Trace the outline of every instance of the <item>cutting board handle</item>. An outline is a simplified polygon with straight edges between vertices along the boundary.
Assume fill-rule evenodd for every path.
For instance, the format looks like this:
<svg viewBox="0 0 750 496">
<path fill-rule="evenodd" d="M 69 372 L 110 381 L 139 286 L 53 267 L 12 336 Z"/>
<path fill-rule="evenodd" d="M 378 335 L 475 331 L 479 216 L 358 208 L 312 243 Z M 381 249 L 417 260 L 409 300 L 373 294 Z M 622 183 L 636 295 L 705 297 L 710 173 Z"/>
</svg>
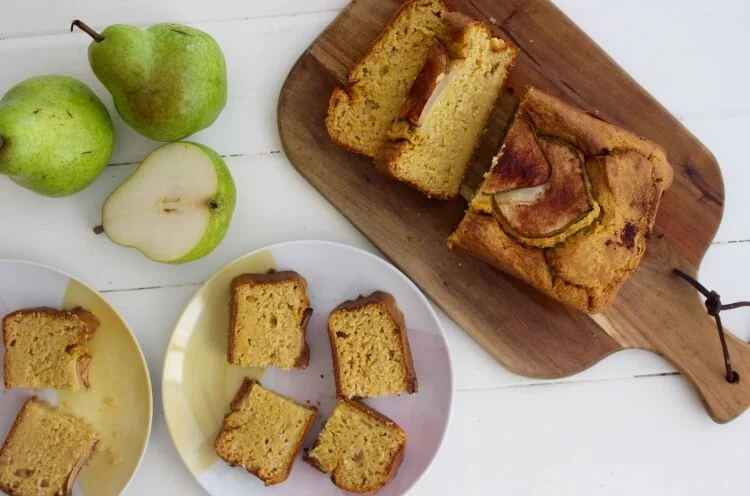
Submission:
<svg viewBox="0 0 750 496">
<path fill-rule="evenodd" d="M 750 347 L 725 329 L 726 342 L 733 369 L 739 378 L 735 383 L 727 380 L 722 348 L 715 321 L 707 312 L 703 297 L 690 284 L 673 272 L 675 267 L 694 278 L 696 271 L 673 253 L 665 243 L 656 242 L 650 247 L 649 254 L 631 280 L 623 288 L 614 307 L 594 319 L 617 341 L 625 348 L 638 348 L 653 351 L 669 361 L 694 384 L 710 416 L 718 423 L 729 422 L 744 412 L 750 405 Z"/>
</svg>

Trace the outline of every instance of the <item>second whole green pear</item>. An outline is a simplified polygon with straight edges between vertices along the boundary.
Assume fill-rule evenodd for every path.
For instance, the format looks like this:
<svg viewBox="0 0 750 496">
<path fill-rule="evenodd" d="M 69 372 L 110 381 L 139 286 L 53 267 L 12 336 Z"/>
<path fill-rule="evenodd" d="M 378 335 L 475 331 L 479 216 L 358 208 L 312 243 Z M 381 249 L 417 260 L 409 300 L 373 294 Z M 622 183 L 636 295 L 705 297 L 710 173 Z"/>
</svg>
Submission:
<svg viewBox="0 0 750 496">
<path fill-rule="evenodd" d="M 184 25 L 168 23 L 157 24 L 145 29 L 123 24 L 112 25 L 99 34 L 80 21 L 74 21 L 74 25 L 87 32 L 95 40 L 89 45 L 88 57 L 93 72 L 112 95 L 115 108 L 125 122 L 142 135 L 158 141 L 171 142 L 183 139 L 209 126 L 218 118 L 227 101 L 227 79 L 225 59 L 220 47 L 212 37 L 203 31 Z"/>
<path fill-rule="evenodd" d="M 84 189 L 97 178 L 109 161 L 115 142 L 114 128 L 107 109 L 95 94 L 83 83 L 71 77 L 62 75 L 47 75 L 28 79 L 11 88 L 0 101 L 0 172 L 19 185 L 42 195 L 52 197 L 62 197 L 74 194 Z"/>
</svg>

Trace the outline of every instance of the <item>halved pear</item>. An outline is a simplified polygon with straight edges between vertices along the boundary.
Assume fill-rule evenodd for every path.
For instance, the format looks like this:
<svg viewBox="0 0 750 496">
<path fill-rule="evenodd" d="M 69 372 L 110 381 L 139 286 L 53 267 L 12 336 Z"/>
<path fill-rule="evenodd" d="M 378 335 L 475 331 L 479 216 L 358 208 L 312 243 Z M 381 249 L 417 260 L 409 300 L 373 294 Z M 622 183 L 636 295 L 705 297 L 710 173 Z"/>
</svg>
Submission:
<svg viewBox="0 0 750 496">
<path fill-rule="evenodd" d="M 176 142 L 162 146 L 151 153 L 138 168 L 135 173 L 111 194 L 103 206 L 103 228 L 109 239 L 122 246 L 137 248 L 147 257 L 155 261 L 174 264 L 189 262 L 207 255 L 222 241 L 231 221 L 235 206 L 235 185 L 229 170 L 220 155 L 208 147 L 190 142 Z"/>
</svg>

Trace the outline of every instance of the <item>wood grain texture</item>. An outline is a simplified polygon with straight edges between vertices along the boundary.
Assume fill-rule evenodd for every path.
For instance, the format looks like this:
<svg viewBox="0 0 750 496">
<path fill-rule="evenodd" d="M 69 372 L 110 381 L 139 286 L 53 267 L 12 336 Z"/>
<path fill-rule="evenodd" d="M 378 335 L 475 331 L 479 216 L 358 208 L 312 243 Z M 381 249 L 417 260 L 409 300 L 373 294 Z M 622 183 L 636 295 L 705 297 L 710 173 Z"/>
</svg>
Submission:
<svg viewBox="0 0 750 496">
<path fill-rule="evenodd" d="M 694 274 L 720 223 L 724 194 L 720 171 L 713 156 L 678 122 L 548 0 L 455 0 L 450 6 L 494 25 L 520 48 L 519 59 L 509 81 L 508 88 L 493 112 L 485 140 L 477 153 L 465 183 L 475 188 L 500 144 L 522 88 L 532 84 L 663 145 L 675 170 L 675 182 L 663 199 L 648 254 L 633 278 L 626 284 L 612 309 L 593 317 L 570 310 L 460 251 L 450 252 L 444 243 L 462 216 L 467 204 L 461 199 L 445 202 L 429 200 L 377 173 L 368 159 L 349 153 L 333 144 L 326 134 L 324 123 L 330 91 L 345 81 L 346 73 L 402 2 L 395 0 L 355 0 L 312 45 L 291 71 L 279 99 L 279 123 L 282 141 L 292 163 L 321 193 L 439 304 L 449 315 L 503 365 L 517 374 L 541 378 L 558 378 L 576 373 L 623 348 L 642 348 L 661 354 L 683 372 L 696 386 L 712 418 L 720 423 L 733 419 L 750 405 L 750 347 L 731 337 L 732 357 L 742 379 L 738 385 L 725 382 L 717 333 L 693 289 L 671 274 L 674 266 Z"/>
</svg>

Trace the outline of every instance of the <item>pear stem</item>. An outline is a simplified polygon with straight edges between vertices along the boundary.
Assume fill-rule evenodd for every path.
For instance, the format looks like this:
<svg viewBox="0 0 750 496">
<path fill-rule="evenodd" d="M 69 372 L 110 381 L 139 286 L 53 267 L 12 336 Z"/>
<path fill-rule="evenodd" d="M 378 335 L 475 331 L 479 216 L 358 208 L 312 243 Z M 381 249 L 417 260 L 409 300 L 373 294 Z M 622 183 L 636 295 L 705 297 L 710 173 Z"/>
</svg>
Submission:
<svg viewBox="0 0 750 496">
<path fill-rule="evenodd" d="M 71 33 L 74 27 L 78 27 L 81 30 L 86 33 L 93 38 L 96 42 L 100 42 L 104 40 L 104 37 L 96 31 L 83 22 L 79 20 L 74 20 L 71 24 Z"/>
</svg>

